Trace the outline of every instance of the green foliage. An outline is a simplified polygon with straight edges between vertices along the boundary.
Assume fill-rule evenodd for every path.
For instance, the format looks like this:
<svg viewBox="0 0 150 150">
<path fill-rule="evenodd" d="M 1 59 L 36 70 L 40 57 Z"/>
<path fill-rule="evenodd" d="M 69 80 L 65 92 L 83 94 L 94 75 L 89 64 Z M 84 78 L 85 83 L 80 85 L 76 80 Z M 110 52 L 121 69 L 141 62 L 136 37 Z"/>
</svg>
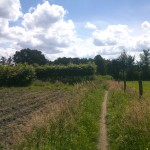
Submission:
<svg viewBox="0 0 150 150">
<path fill-rule="evenodd" d="M 42 80 L 47 80 L 54 81 L 59 80 L 63 82 L 69 82 L 67 83 L 77 82 L 81 81 L 88 80 L 92 79 L 95 74 L 96 68 L 94 64 L 82 64 L 80 65 L 75 65 L 63 66 L 57 65 L 59 66 L 42 66 L 36 67 L 36 71 L 37 79 Z"/>
<path fill-rule="evenodd" d="M 13 66 L 3 65 L 5 66 L 0 66 L 0 86 L 20 86 L 29 85 L 33 80 L 35 76 L 35 71 L 33 67 L 28 65 L 21 65 Z"/>
<path fill-rule="evenodd" d="M 106 64 L 106 60 L 99 55 L 97 55 L 96 57 L 95 55 L 94 61 L 97 66 L 97 74 L 106 75 L 106 69 L 107 71 Z"/>
<path fill-rule="evenodd" d="M 17 51 L 13 57 L 15 63 L 24 63 L 33 64 L 44 65 L 48 62 L 47 61 L 45 57 L 41 52 L 42 51 L 35 50 L 25 49 L 20 50 L 22 51 Z"/>
<path fill-rule="evenodd" d="M 108 68 L 108 73 L 113 76 L 113 78 L 118 80 L 118 79 L 131 81 L 135 81 L 140 79 L 145 81 L 150 80 L 150 65 L 149 67 L 150 59 L 150 50 L 143 50 L 143 54 L 140 54 L 140 61 L 135 64 L 135 57 L 127 54 L 126 51 L 123 51 L 117 59 L 113 59 L 112 61 L 108 61 L 107 70 Z"/>
<path fill-rule="evenodd" d="M 95 75 L 96 68 L 94 64 L 89 64 L 62 66 L 41 66 L 35 67 L 25 64 L 23 65 L 19 64 L 21 65 L 14 66 L 10 66 L 6 65 L 0 66 L 0 86 L 20 86 L 29 85 L 33 80 L 35 78 L 42 81 L 52 81 L 50 82 L 60 81 L 65 83 L 69 83 L 71 84 L 80 82 L 94 79 Z"/>
<path fill-rule="evenodd" d="M 59 58 L 54 61 L 53 64 L 56 65 L 64 65 L 75 64 L 79 64 L 77 65 L 82 64 L 86 64 L 90 62 L 94 62 L 93 61 L 92 59 L 82 58 L 72 58 L 68 57 L 70 58 L 62 57 L 64 58 Z"/>
<path fill-rule="evenodd" d="M 143 54 L 140 54 L 140 58 L 141 70 L 142 71 L 141 74 L 141 78 L 144 80 L 149 80 L 150 78 L 150 49 L 146 50 L 143 50 Z"/>
</svg>

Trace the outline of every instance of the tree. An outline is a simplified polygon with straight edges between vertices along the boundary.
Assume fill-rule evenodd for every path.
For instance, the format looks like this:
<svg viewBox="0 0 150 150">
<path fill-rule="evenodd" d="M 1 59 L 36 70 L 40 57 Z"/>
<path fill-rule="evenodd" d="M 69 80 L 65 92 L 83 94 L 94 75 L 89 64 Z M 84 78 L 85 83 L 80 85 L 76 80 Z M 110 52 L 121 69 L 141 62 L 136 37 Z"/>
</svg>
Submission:
<svg viewBox="0 0 150 150">
<path fill-rule="evenodd" d="M 7 64 L 10 65 L 11 65 L 13 61 L 12 57 L 9 57 L 7 60 Z"/>
<path fill-rule="evenodd" d="M 127 56 L 128 58 L 126 51 L 124 50 L 118 58 L 118 59 L 120 63 L 120 65 L 123 71 L 124 70 L 125 72 L 127 65 Z"/>
<path fill-rule="evenodd" d="M 90 62 L 93 62 L 93 59 L 81 58 L 74 58 L 68 57 L 70 58 L 62 57 L 64 58 L 59 58 L 54 61 L 54 64 L 57 65 L 63 65 L 76 64 L 86 64 Z"/>
<path fill-rule="evenodd" d="M 62 64 L 63 65 L 67 65 L 71 63 L 72 63 L 72 58 L 68 58 L 64 57 L 63 58 L 59 58 L 54 61 L 54 64 L 58 65 Z"/>
<path fill-rule="evenodd" d="M 124 91 L 126 91 L 126 83 L 127 77 L 130 78 L 132 78 L 130 77 L 134 75 L 129 73 L 134 73 L 130 70 L 133 69 L 132 67 L 134 63 L 134 57 L 133 57 L 129 55 L 128 56 L 125 50 L 124 50 L 118 58 L 119 63 L 121 68 L 120 73 L 121 78 L 124 80 Z"/>
<path fill-rule="evenodd" d="M 118 59 L 114 59 L 110 62 L 109 63 L 108 65 L 109 73 L 112 77 L 113 76 L 114 79 L 118 80 L 119 78 L 120 67 L 120 63 L 119 63 Z"/>
<path fill-rule="evenodd" d="M 127 55 L 126 65 L 127 69 L 126 67 L 127 77 L 126 75 L 127 80 L 135 80 L 135 69 L 134 71 L 135 65 L 135 61 L 134 63 L 135 59 L 135 56 Z"/>
<path fill-rule="evenodd" d="M 97 73 L 103 75 L 107 74 L 106 73 L 106 66 L 105 59 L 103 59 L 100 55 L 96 55 L 98 56 L 95 56 L 94 61 L 97 66 Z"/>
<path fill-rule="evenodd" d="M 48 61 L 42 53 L 41 51 L 35 50 L 25 49 L 20 50 L 22 51 L 17 51 L 13 57 L 15 63 L 25 63 L 32 64 L 45 65 Z"/>
<path fill-rule="evenodd" d="M 134 63 L 135 57 L 132 56 L 127 54 L 125 50 L 124 50 L 118 58 L 118 60 L 120 65 L 120 69 L 122 69 L 119 71 L 123 73 L 121 73 L 124 79 L 125 79 L 125 78 L 129 80 L 133 80 L 134 79 L 133 75 L 134 77 Z"/>
<path fill-rule="evenodd" d="M 150 49 L 146 50 L 143 50 L 143 54 L 140 54 L 140 61 L 142 68 L 142 76 L 144 80 L 149 80 L 150 78 L 150 67 L 149 69 L 150 65 Z"/>
<path fill-rule="evenodd" d="M 147 67 L 150 65 L 150 49 L 146 50 L 143 50 L 143 54 L 140 54 L 140 59 L 143 65 Z"/>
<path fill-rule="evenodd" d="M 0 60 L 1 64 L 4 65 L 6 64 L 7 60 L 6 58 L 2 56 Z"/>
</svg>

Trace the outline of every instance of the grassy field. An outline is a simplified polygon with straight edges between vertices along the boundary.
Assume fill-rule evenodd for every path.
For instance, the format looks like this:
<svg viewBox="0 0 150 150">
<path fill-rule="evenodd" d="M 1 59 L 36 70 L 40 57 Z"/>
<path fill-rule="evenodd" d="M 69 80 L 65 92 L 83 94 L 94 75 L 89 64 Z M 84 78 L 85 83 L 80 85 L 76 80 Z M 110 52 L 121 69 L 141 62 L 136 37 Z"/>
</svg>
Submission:
<svg viewBox="0 0 150 150">
<path fill-rule="evenodd" d="M 143 83 L 144 87 L 144 94 L 142 98 L 143 99 L 139 99 L 138 92 L 138 84 L 135 82 L 127 82 L 127 89 L 126 93 L 124 93 L 122 88 L 120 88 L 121 86 L 117 83 L 113 82 L 109 85 L 112 87 L 109 94 L 108 107 L 108 113 L 107 117 L 108 129 L 109 149 L 112 150 L 145 150 L 150 149 L 150 91 L 149 93 L 150 86 L 150 82 L 145 82 Z"/>
<path fill-rule="evenodd" d="M 148 92 L 150 92 L 150 81 L 143 81 L 143 91 L 147 93 Z M 138 87 L 139 89 L 138 85 L 138 81 L 128 81 L 127 84 L 127 86 L 134 87 L 138 92 Z"/>
<path fill-rule="evenodd" d="M 88 149 L 92 150 L 97 148 L 97 142 L 99 134 L 99 115 L 100 117 L 102 98 L 104 93 L 104 89 L 108 86 L 99 79 L 94 81 L 87 82 L 74 85 L 69 85 L 60 83 L 60 82 L 53 84 L 41 82 L 35 82 L 32 86 L 23 88 L 0 88 L 0 134 L 1 148 L 11 149 L 11 148 L 20 150 L 23 149 L 48 149 L 66 150 L 73 149 Z"/>
<path fill-rule="evenodd" d="M 107 81 L 111 77 L 103 77 L 99 76 L 94 81 L 90 81 L 77 84 L 74 85 L 64 84 L 60 82 L 53 83 L 37 81 L 30 86 L 26 87 L 22 87 L 0 88 L 0 149 L 14 149 L 19 150 L 26 149 L 39 150 L 43 149 L 48 150 L 50 149 L 55 150 L 72 150 L 76 149 L 91 150 L 96 150 L 98 142 L 100 126 L 100 117 L 102 100 L 104 95 L 104 90 L 108 88 Z M 150 91 L 149 93 L 150 86 L 150 82 L 143 82 L 144 92 L 142 99 L 139 99 L 138 92 L 138 82 L 127 82 L 127 90 L 124 94 L 122 83 L 118 84 L 117 82 L 110 81 L 108 105 L 107 122 L 108 131 L 109 149 L 112 150 L 145 150 L 150 149 Z"/>
</svg>

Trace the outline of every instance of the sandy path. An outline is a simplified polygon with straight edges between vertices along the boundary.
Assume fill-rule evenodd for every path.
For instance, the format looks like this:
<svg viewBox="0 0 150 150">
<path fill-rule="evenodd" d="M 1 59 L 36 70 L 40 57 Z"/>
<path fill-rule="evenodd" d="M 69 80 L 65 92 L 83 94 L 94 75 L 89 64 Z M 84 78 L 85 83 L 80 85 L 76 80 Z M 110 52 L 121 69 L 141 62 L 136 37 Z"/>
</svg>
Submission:
<svg viewBox="0 0 150 150">
<path fill-rule="evenodd" d="M 107 150 L 108 148 L 107 134 L 106 119 L 107 109 L 107 105 L 108 91 L 105 91 L 105 93 L 102 105 L 101 119 L 101 123 L 100 134 L 99 145 L 98 149 L 101 150 Z"/>
</svg>

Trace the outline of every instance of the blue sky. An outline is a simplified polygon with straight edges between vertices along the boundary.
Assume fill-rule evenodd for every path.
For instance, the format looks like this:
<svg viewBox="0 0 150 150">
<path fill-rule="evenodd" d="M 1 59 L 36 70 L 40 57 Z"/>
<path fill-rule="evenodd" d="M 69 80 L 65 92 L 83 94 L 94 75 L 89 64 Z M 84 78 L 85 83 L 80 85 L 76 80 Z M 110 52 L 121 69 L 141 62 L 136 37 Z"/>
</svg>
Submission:
<svg viewBox="0 0 150 150">
<path fill-rule="evenodd" d="M 93 57 L 98 54 L 99 54 L 106 58 L 111 59 L 117 57 L 124 48 L 129 54 L 138 56 L 141 51 L 150 47 L 150 35 L 149 37 L 150 29 L 150 1 L 148 0 L 84 0 L 46 0 L 2 0 L 0 3 L 0 40 L 1 38 L 0 47 L 0 56 L 5 56 L 7 57 L 14 54 L 16 50 L 20 50 L 23 48 L 39 49 L 50 59 L 55 59 L 59 57 Z"/>
<path fill-rule="evenodd" d="M 69 18 L 75 21 L 76 22 L 80 22 L 89 20 L 92 21 L 102 20 L 106 20 L 106 22 L 115 23 L 126 23 L 126 22 L 130 24 L 132 22 L 133 24 L 145 20 L 149 19 L 150 7 L 150 1 L 148 0 L 100 0 L 73 0 L 75 1 L 67 0 L 50 0 L 48 1 L 52 4 L 56 4 L 62 6 L 68 11 L 67 18 Z M 36 4 L 44 2 L 41 0 L 31 0 L 33 1 L 25 0 L 21 0 L 21 4 L 23 12 L 27 12 L 30 7 L 36 7 Z"/>
</svg>

